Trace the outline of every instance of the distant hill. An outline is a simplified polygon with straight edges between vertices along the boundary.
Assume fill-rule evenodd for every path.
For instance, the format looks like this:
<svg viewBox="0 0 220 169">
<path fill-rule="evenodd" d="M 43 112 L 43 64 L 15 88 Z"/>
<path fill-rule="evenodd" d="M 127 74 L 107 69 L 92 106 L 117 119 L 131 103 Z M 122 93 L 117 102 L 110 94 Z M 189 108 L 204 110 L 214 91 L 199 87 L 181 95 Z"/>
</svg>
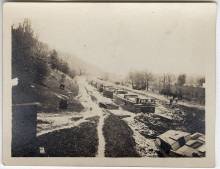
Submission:
<svg viewBox="0 0 220 169">
<path fill-rule="evenodd" d="M 84 73 L 97 77 L 99 77 L 103 78 L 108 77 L 109 80 L 114 81 L 119 81 L 123 80 L 123 78 L 116 74 L 106 72 L 106 71 L 101 69 L 94 65 L 90 64 L 90 63 L 85 61 L 74 55 L 67 54 L 61 53 L 60 52 L 60 56 L 64 56 L 62 58 L 67 62 L 68 62 L 70 69 L 76 70 L 77 74 Z"/>
<path fill-rule="evenodd" d="M 88 75 L 102 76 L 106 73 L 101 69 L 91 64 L 88 64 L 90 63 L 84 61 L 78 57 L 73 55 L 66 54 L 62 54 L 63 57 L 62 58 L 67 62 L 68 62 L 70 69 L 71 69 L 75 70 L 78 74 L 83 73 L 90 74 Z"/>
</svg>

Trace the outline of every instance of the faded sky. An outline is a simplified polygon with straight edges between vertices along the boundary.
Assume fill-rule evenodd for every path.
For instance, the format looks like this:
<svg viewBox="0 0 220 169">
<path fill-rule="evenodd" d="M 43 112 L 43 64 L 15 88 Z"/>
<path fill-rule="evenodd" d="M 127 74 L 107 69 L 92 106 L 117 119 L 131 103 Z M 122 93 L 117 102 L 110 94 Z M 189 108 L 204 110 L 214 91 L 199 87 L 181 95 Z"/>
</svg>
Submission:
<svg viewBox="0 0 220 169">
<path fill-rule="evenodd" d="M 204 17 L 206 13 L 205 5 L 192 3 L 164 4 L 141 3 L 139 4 L 132 3 L 128 4 L 124 3 L 100 3 L 98 4 L 94 3 L 56 4 L 52 3 L 48 4 L 36 4 L 32 7 L 31 3 L 26 5 L 22 4 L 10 5 L 6 6 L 15 10 L 12 14 L 14 24 L 26 18 L 30 18 L 34 29 L 38 35 L 40 40 L 47 43 L 50 47 L 66 53 L 72 54 L 91 64 L 95 65 L 104 70 L 115 73 L 126 74 L 129 70 L 142 69 L 147 69 L 153 72 L 158 73 L 170 72 L 203 75 L 205 71 L 205 59 L 210 53 L 209 38 L 209 34 L 212 29 L 212 25 L 210 25 L 208 17 Z"/>
</svg>

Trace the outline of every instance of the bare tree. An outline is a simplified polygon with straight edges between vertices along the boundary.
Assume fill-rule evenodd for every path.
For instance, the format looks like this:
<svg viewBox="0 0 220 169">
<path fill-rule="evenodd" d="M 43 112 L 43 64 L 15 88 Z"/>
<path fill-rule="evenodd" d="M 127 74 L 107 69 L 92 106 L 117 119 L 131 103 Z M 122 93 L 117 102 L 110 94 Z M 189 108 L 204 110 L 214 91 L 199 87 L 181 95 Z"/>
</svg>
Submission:
<svg viewBox="0 0 220 169">
<path fill-rule="evenodd" d="M 159 89 L 162 94 L 169 95 L 171 94 L 171 87 L 173 84 L 176 78 L 175 79 L 175 75 L 171 74 L 163 74 L 163 76 L 159 77 L 159 82 L 160 84 L 159 83 L 160 88 L 161 89 Z M 161 85 L 160 85 L 161 83 L 163 84 Z"/>
<path fill-rule="evenodd" d="M 197 79 L 197 83 L 199 86 L 203 86 L 203 85 L 205 82 L 205 77 L 200 77 L 202 78 Z"/>
<path fill-rule="evenodd" d="M 184 74 L 182 74 L 178 76 L 177 83 L 178 85 L 183 86 L 185 84 L 186 80 L 186 75 Z"/>
<path fill-rule="evenodd" d="M 153 79 L 153 74 L 150 72 L 146 72 L 148 71 L 144 72 L 144 79 L 146 83 L 146 88 L 148 92 L 149 89 L 149 84 Z"/>
<path fill-rule="evenodd" d="M 176 78 L 175 79 L 175 75 L 171 74 L 167 74 L 166 77 L 167 81 L 167 85 L 170 90 L 171 86 L 171 84 L 172 86 L 174 82 Z"/>
<path fill-rule="evenodd" d="M 135 72 L 130 72 L 129 74 L 129 78 L 132 84 L 132 88 L 134 89 L 141 90 L 145 90 L 146 88 L 146 83 L 145 76 L 144 72 L 137 71 Z"/>
</svg>

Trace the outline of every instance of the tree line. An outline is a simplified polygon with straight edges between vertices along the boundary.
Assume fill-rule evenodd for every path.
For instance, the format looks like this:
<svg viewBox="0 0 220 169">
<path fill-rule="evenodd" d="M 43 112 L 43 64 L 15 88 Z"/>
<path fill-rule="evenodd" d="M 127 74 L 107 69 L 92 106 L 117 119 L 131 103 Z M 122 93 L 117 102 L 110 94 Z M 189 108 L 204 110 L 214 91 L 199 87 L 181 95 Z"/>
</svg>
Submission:
<svg viewBox="0 0 220 169">
<path fill-rule="evenodd" d="M 31 23 L 27 18 L 21 23 L 16 26 L 12 25 L 11 29 L 12 39 L 12 78 L 19 77 L 19 81 L 25 83 L 42 83 L 52 69 L 60 71 L 74 78 L 76 74 L 68 65 L 67 61 L 62 60 L 58 53 L 55 49 L 51 50 L 46 44 L 40 41 L 32 28 Z"/>
<path fill-rule="evenodd" d="M 129 83 L 133 86 L 131 87 L 138 90 L 146 90 L 148 91 L 151 87 L 151 89 L 155 89 L 156 88 L 164 94 L 168 94 L 170 92 L 172 84 L 173 85 L 179 86 L 183 86 L 187 83 L 187 79 L 189 85 L 194 85 L 198 87 L 202 87 L 205 82 L 205 77 L 201 77 L 193 78 L 188 77 L 188 80 L 186 74 L 179 74 L 178 76 L 173 74 L 169 74 L 169 73 L 161 75 L 156 75 L 148 71 L 133 71 L 128 74 L 127 81 Z"/>
</svg>

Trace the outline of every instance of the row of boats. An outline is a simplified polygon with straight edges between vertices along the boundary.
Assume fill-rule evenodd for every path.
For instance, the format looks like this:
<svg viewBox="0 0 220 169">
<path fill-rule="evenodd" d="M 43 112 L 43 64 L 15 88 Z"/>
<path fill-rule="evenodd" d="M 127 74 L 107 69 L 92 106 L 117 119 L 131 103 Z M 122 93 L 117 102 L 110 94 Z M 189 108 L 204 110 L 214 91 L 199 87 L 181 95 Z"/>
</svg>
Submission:
<svg viewBox="0 0 220 169">
<path fill-rule="evenodd" d="M 122 108 L 135 113 L 143 112 L 144 113 L 148 112 L 149 113 L 154 113 L 155 111 L 156 100 L 155 99 L 151 97 L 141 96 L 140 95 L 129 92 L 128 91 L 111 85 L 107 85 L 101 82 L 91 81 L 90 80 L 90 84 L 96 88 L 97 88 L 98 91 L 102 93 L 104 97 L 111 98 L 118 106 L 119 104 Z"/>
</svg>

